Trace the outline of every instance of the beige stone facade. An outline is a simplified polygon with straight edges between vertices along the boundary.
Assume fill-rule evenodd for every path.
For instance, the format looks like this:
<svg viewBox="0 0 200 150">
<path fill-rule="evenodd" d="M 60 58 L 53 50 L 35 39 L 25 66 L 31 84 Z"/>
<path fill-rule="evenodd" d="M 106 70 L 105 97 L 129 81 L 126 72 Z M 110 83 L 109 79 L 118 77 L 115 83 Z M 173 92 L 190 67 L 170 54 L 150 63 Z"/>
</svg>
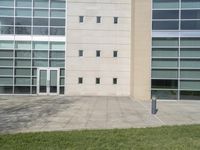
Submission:
<svg viewBox="0 0 200 150">
<path fill-rule="evenodd" d="M 67 21 L 67 41 L 66 64 L 66 95 L 71 96 L 131 96 L 136 99 L 143 100 L 150 100 L 150 92 L 151 82 L 150 78 L 151 64 L 151 17 L 151 1 L 145 0 L 137 0 L 133 1 L 129 0 L 68 0 Z M 96 50 L 101 50 L 101 56 L 96 58 Z M 96 77 L 101 79 L 101 84 L 95 84 Z M 101 23 L 96 23 L 97 16 L 101 16 Z M 79 50 L 83 50 L 83 57 L 79 57 L 78 54 Z M 79 16 L 84 16 L 84 20 L 81 24 L 79 20 Z M 113 51 L 118 51 L 118 57 L 113 57 Z M 78 78 L 83 78 L 83 84 L 78 84 Z M 114 25 L 114 17 L 118 17 L 118 23 Z M 117 78 L 118 83 L 113 85 L 113 78 Z"/>
</svg>

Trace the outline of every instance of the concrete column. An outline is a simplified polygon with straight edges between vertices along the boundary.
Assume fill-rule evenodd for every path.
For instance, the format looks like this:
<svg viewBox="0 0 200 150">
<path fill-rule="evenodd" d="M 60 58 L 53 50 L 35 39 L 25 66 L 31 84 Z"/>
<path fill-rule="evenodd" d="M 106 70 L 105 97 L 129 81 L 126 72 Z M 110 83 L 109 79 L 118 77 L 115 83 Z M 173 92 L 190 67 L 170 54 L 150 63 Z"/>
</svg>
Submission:
<svg viewBox="0 0 200 150">
<path fill-rule="evenodd" d="M 151 23 L 151 0 L 133 0 L 132 3 L 132 35 L 131 62 L 131 97 L 137 100 L 150 100 L 151 94 Z"/>
</svg>

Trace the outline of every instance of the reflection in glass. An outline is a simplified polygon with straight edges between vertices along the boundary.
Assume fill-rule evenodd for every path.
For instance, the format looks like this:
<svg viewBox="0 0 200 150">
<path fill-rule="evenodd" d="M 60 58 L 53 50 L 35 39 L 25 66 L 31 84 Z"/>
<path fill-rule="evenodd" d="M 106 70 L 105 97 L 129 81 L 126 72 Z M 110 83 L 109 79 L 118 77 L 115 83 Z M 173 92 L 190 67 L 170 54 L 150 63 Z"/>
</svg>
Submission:
<svg viewBox="0 0 200 150">
<path fill-rule="evenodd" d="M 33 35 L 48 35 L 48 27 L 34 27 L 33 30 Z"/>
<path fill-rule="evenodd" d="M 34 18 L 33 21 L 33 25 L 38 26 L 48 26 L 48 19 L 44 18 Z"/>
<path fill-rule="evenodd" d="M 14 34 L 14 28 L 11 26 L 0 26 L 0 34 Z"/>
<path fill-rule="evenodd" d="M 34 3 L 34 7 L 41 8 L 48 8 L 49 6 L 49 0 L 34 0 L 33 3 Z"/>
<path fill-rule="evenodd" d="M 49 16 L 48 12 L 49 14 L 48 9 L 34 9 L 34 17 L 47 17 Z"/>
<path fill-rule="evenodd" d="M 22 16 L 27 17 L 31 17 L 32 15 L 32 10 L 30 9 L 16 9 L 16 16 L 20 16 L 24 17 Z"/>
<path fill-rule="evenodd" d="M 0 94 L 12 94 L 13 92 L 13 87 L 11 86 L 0 86 Z"/>
<path fill-rule="evenodd" d="M 42 93 L 46 93 L 47 91 L 47 71 L 46 70 L 42 70 L 40 71 L 39 82 L 39 92 Z"/>
<path fill-rule="evenodd" d="M 16 0 L 16 7 L 32 7 L 32 0 Z"/>
<path fill-rule="evenodd" d="M 65 35 L 65 28 L 50 28 L 50 35 Z"/>
<path fill-rule="evenodd" d="M 12 8 L 1 8 L 0 11 L 0 16 L 14 16 L 14 9 Z"/>
<path fill-rule="evenodd" d="M 14 25 L 14 18 L 12 17 L 0 17 L 0 25 Z"/>
<path fill-rule="evenodd" d="M 15 33 L 18 34 L 27 35 L 31 35 L 31 28 L 29 27 L 16 27 L 15 29 Z"/>
</svg>

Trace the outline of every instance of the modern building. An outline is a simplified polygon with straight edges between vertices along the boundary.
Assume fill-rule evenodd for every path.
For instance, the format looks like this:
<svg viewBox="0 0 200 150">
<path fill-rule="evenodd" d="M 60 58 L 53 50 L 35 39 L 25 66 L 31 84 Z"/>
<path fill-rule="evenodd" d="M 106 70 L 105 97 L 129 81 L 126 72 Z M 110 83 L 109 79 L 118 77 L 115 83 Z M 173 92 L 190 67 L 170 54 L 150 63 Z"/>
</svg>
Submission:
<svg viewBox="0 0 200 150">
<path fill-rule="evenodd" d="M 27 95 L 55 95 L 78 96 L 130 96 L 139 100 L 150 100 L 153 95 L 157 96 L 159 99 L 182 100 L 187 99 L 194 100 L 200 100 L 200 0 L 90 0 L 0 0 L 0 94 Z"/>
</svg>

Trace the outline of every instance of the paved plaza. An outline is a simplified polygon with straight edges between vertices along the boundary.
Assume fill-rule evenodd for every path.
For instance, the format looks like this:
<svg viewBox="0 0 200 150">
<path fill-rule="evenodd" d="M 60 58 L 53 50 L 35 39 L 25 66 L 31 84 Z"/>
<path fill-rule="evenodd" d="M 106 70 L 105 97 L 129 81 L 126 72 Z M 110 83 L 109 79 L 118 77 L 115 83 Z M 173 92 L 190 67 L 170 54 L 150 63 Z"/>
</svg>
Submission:
<svg viewBox="0 0 200 150">
<path fill-rule="evenodd" d="M 102 129 L 125 128 L 151 127 L 167 125 L 197 124 L 200 124 L 200 101 L 158 101 L 158 111 L 157 115 L 151 115 L 151 103 L 148 101 L 139 101 L 133 100 L 127 97 L 71 97 L 53 96 L 49 97 L 33 96 L 0 96 L 0 133 L 34 132 L 43 131 L 66 131 L 70 130 L 93 129 Z"/>
</svg>

